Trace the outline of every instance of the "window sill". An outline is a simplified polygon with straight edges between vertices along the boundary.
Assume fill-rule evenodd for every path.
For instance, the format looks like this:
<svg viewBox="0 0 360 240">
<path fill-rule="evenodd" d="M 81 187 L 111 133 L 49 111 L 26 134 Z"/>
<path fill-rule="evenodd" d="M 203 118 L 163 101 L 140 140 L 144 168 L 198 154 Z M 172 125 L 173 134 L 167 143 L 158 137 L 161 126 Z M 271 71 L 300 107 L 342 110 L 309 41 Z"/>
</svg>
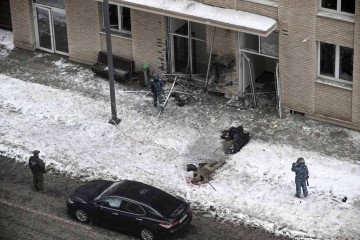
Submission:
<svg viewBox="0 0 360 240">
<path fill-rule="evenodd" d="M 246 0 L 244 1 L 251 2 L 261 4 L 274 7 L 278 7 L 279 4 L 278 1 L 268 0 Z"/>
<path fill-rule="evenodd" d="M 115 37 L 123 38 L 128 40 L 132 40 L 132 35 L 129 33 L 119 32 L 111 31 L 111 35 Z M 105 30 L 103 30 L 99 33 L 105 35 L 105 33 L 106 35 Z"/>
<path fill-rule="evenodd" d="M 355 23 L 355 17 L 353 16 L 343 15 L 339 13 L 328 12 L 323 10 L 319 10 L 317 14 L 317 16 L 328 18 L 334 19 L 347 22 L 354 23 Z"/>
<path fill-rule="evenodd" d="M 317 83 L 323 84 L 335 87 L 341 88 L 347 90 L 352 91 L 352 82 L 347 83 L 339 82 L 335 80 L 331 80 L 318 77 L 315 81 Z"/>
</svg>

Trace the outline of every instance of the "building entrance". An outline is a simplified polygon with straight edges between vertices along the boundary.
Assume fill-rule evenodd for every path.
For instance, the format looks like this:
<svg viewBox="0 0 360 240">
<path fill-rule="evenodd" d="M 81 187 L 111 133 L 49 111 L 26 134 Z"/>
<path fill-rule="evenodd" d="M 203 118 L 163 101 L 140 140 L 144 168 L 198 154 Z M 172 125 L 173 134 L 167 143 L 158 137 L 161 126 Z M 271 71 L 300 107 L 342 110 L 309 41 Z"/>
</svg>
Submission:
<svg viewBox="0 0 360 240">
<path fill-rule="evenodd" d="M 34 4 L 34 14 L 35 28 L 36 44 L 37 48 L 46 51 L 60 54 L 64 55 L 68 55 L 68 47 L 67 28 L 65 10 L 58 8 L 41 4 Z M 47 1 L 41 1 L 46 2 Z"/>
</svg>

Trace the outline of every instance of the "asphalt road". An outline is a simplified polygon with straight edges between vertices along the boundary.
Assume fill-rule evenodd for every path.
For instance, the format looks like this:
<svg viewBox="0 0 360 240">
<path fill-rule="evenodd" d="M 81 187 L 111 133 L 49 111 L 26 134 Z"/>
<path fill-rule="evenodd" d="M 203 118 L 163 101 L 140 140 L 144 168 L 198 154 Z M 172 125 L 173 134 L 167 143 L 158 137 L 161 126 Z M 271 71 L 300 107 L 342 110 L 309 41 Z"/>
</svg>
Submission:
<svg viewBox="0 0 360 240">
<path fill-rule="evenodd" d="M 68 215 L 66 211 L 65 200 L 75 187 L 83 183 L 80 180 L 72 179 L 68 176 L 56 174 L 47 174 L 45 178 L 45 193 L 35 192 L 32 188 L 32 177 L 28 166 L 0 156 L 0 239 L 40 239 L 67 239 L 65 240 L 78 239 L 137 239 L 136 236 L 130 236 L 123 233 L 99 227 L 78 223 Z M 173 239 L 211 239 L 218 240 L 259 239 L 263 240 L 282 239 L 287 239 L 283 237 L 277 237 L 261 229 L 240 225 L 236 225 L 204 216 L 203 213 L 195 213 L 192 223 L 186 231 Z"/>
</svg>

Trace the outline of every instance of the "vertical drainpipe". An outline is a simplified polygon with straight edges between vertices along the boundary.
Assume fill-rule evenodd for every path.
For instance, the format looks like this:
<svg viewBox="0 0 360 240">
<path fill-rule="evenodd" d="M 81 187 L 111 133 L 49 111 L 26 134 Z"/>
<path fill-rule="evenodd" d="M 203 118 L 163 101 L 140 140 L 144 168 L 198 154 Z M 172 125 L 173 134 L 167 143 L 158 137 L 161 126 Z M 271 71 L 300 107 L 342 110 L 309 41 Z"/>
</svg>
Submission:
<svg viewBox="0 0 360 240">
<path fill-rule="evenodd" d="M 112 51 L 111 34 L 110 29 L 109 8 L 108 0 L 104 0 L 103 3 L 103 11 L 105 27 L 106 35 L 107 54 L 108 70 L 110 88 L 111 110 L 112 117 L 109 121 L 109 123 L 116 125 L 120 123 L 121 119 L 117 118 L 116 103 L 115 91 L 114 80 L 114 73 L 113 64 Z"/>
</svg>

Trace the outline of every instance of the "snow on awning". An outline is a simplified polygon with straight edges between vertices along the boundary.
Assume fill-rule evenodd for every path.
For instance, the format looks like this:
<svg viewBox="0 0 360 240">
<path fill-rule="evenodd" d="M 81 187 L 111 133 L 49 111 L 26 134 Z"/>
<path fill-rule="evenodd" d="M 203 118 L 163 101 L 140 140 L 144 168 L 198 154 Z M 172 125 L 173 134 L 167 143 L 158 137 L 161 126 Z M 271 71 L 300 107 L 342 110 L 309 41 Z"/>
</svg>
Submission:
<svg viewBox="0 0 360 240">
<path fill-rule="evenodd" d="M 110 0 L 109 3 L 116 4 L 126 7 L 147 12 L 186 20 L 227 29 L 253 34 L 266 37 L 277 28 L 277 21 L 271 18 L 251 13 L 215 7 L 192 1 L 186 0 Z"/>
</svg>

